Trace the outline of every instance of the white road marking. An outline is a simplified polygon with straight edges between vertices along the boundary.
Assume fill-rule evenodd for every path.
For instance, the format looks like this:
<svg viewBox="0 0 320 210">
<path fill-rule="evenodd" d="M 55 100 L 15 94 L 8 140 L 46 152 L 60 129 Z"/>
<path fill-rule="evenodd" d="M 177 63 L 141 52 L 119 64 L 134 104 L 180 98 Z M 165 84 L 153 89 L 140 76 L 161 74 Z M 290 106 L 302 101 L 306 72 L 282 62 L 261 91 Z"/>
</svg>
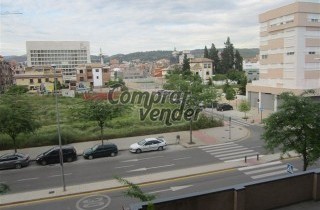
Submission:
<svg viewBox="0 0 320 210">
<path fill-rule="evenodd" d="M 206 148 L 217 147 L 231 144 L 235 144 L 232 142 L 227 143 L 217 144 L 214 145 L 200 146 L 197 148 L 204 149 L 205 151 Z"/>
<path fill-rule="evenodd" d="M 224 161 L 225 162 L 233 162 L 240 161 L 244 161 L 244 157 L 242 158 L 235 159 Z M 247 160 L 252 159 L 256 159 L 256 155 L 254 156 L 247 156 Z M 259 157 L 263 157 L 265 155 L 259 155 Z"/>
<path fill-rule="evenodd" d="M 50 178 L 63 176 L 60 174 L 56 174 L 58 175 L 52 175 L 48 177 Z M 66 175 L 64 176 L 72 175 L 72 173 L 67 173 L 63 175 Z"/>
<path fill-rule="evenodd" d="M 32 178 L 28 178 L 17 180 L 18 182 L 22 181 L 26 181 L 39 179 L 39 177 L 36 177 Z"/>
<path fill-rule="evenodd" d="M 133 159 L 122 161 L 120 162 L 136 162 L 142 160 L 147 160 L 156 158 L 165 157 L 163 156 L 152 156 L 154 157 L 143 158 L 137 159 Z"/>
<path fill-rule="evenodd" d="M 223 148 L 216 149 L 210 150 L 206 150 L 206 152 L 211 153 L 209 152 L 223 151 L 232 149 L 241 148 L 245 148 L 242 146 L 231 146 L 233 147 Z"/>
<path fill-rule="evenodd" d="M 238 148 L 230 150 L 228 152 L 234 152 L 247 150 L 247 148 Z M 211 153 L 217 155 L 221 154 L 225 154 L 226 152 L 227 151 L 222 151 L 213 153 Z"/>
<path fill-rule="evenodd" d="M 152 167 L 146 168 L 141 168 L 128 171 L 126 172 L 132 172 L 145 171 L 151 169 L 161 168 L 166 167 L 170 167 L 175 165 L 173 164 L 168 164 L 170 165 L 165 165 Z"/>
<path fill-rule="evenodd" d="M 252 153 L 243 154 L 231 156 L 220 158 L 218 159 L 222 160 L 226 160 L 236 158 L 243 157 L 243 160 L 245 156 L 247 156 L 257 154 L 256 152 L 252 152 Z"/>
<path fill-rule="evenodd" d="M 280 164 L 283 162 L 279 161 L 274 161 L 276 162 L 271 162 L 263 164 L 262 164 L 251 166 L 239 168 L 237 169 L 241 171 L 247 170 L 259 168 L 267 166 Z"/>
<path fill-rule="evenodd" d="M 273 171 L 279 169 L 287 170 L 286 169 L 286 165 L 282 165 L 278 166 L 275 166 L 262 169 L 252 171 L 246 172 L 244 173 L 248 175 L 260 173 L 269 171 Z"/>
<path fill-rule="evenodd" d="M 271 176 L 282 174 L 284 174 L 288 173 L 286 169 L 285 170 L 277 171 L 264 174 L 254 176 L 250 177 L 253 179 L 257 179 Z M 297 171 L 299 169 L 295 169 L 294 167 L 293 171 Z"/>
<path fill-rule="evenodd" d="M 254 151 L 252 150 L 244 150 L 242 151 L 232 152 L 225 154 L 227 153 L 219 155 L 215 155 L 215 157 L 220 158 L 221 157 L 232 156 L 238 154 L 249 153 Z"/>
<path fill-rule="evenodd" d="M 175 160 L 182 160 L 192 158 L 190 157 L 181 157 L 183 158 L 172 159 Z"/>
<path fill-rule="evenodd" d="M 128 166 L 124 166 L 114 167 L 119 169 L 122 168 L 126 168 L 136 166 L 134 165 L 126 165 Z"/>
<path fill-rule="evenodd" d="M 191 187 L 192 186 L 194 185 L 184 185 L 186 186 L 182 186 L 170 187 L 169 189 L 165 189 L 156 191 L 149 192 L 149 194 L 154 194 L 162 192 L 173 191 L 173 192 L 176 191 Z"/>
</svg>

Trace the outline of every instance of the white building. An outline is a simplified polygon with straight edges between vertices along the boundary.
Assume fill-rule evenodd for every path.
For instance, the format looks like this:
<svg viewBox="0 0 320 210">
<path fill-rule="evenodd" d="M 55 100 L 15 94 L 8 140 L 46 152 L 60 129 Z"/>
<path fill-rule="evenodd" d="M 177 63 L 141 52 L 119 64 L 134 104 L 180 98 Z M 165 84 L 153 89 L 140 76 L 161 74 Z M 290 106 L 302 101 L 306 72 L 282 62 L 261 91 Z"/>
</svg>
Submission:
<svg viewBox="0 0 320 210">
<path fill-rule="evenodd" d="M 250 81 L 258 80 L 259 78 L 259 70 L 260 66 L 259 61 L 254 62 L 252 61 L 245 61 L 247 60 L 243 61 L 243 70 L 245 73 L 247 77 L 247 80 Z"/>
<path fill-rule="evenodd" d="M 27 57 L 27 64 L 29 67 L 34 66 L 47 66 L 56 65 L 56 69 L 57 68 L 62 70 L 63 77 L 63 81 L 67 83 L 76 80 L 76 72 L 75 67 L 80 64 L 84 64 L 91 63 L 90 54 L 90 45 L 88 41 L 26 41 Z"/>
<path fill-rule="evenodd" d="M 314 89 L 320 96 L 320 3 L 302 2 L 297 2 L 278 8 L 266 12 L 259 15 L 260 29 L 260 69 L 259 80 L 255 81 L 247 85 L 247 98 L 251 102 L 251 106 L 273 110 L 277 110 L 278 104 L 278 95 L 284 92 L 290 91 L 296 94 L 300 94 L 306 90 Z"/>
<path fill-rule="evenodd" d="M 207 83 L 209 80 L 209 78 L 212 78 L 213 68 L 213 60 L 206 58 L 195 58 L 190 60 L 190 69 L 194 74 L 199 75 L 203 82 L 203 83 Z"/>
</svg>

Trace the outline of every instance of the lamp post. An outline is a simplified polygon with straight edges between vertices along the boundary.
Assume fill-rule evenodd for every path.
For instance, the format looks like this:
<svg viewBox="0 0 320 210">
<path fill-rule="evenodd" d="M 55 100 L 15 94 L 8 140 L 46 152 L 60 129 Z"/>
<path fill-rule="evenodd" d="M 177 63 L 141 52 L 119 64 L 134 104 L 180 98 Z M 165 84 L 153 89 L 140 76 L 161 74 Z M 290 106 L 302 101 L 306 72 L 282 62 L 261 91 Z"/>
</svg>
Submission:
<svg viewBox="0 0 320 210">
<path fill-rule="evenodd" d="M 60 123 L 60 118 L 58 106 L 58 100 L 57 81 L 58 81 L 56 73 L 56 65 L 52 65 L 52 67 L 54 70 L 54 82 L 55 100 L 56 112 L 57 130 L 59 142 L 59 155 L 62 180 L 63 187 L 63 191 L 66 191 L 66 187 L 64 174 L 63 159 L 62 145 L 61 140 Z"/>
</svg>

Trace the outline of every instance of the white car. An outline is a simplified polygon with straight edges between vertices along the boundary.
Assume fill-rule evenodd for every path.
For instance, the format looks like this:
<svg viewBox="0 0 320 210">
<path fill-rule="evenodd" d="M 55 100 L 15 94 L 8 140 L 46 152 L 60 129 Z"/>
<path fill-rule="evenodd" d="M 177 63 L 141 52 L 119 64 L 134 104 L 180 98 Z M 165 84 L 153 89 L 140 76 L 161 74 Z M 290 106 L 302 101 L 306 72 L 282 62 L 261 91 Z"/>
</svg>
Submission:
<svg viewBox="0 0 320 210">
<path fill-rule="evenodd" d="M 146 151 L 158 150 L 161 151 L 166 148 L 167 144 L 165 140 L 161 138 L 147 138 L 131 145 L 130 147 L 130 151 L 136 153 L 140 153 Z"/>
</svg>

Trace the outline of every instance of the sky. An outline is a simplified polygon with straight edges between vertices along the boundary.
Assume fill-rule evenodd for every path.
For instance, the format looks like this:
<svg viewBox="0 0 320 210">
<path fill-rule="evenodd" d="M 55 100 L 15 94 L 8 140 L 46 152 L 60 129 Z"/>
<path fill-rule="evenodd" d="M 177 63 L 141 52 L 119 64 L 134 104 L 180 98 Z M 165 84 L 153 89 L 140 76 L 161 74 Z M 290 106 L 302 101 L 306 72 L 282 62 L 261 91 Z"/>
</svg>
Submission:
<svg viewBox="0 0 320 210">
<path fill-rule="evenodd" d="M 209 48 L 213 42 L 217 48 L 222 48 L 228 36 L 236 48 L 259 48 L 259 28 L 258 15 L 269 10 L 295 2 L 292 0 L 161 0 L 40 0 L 0 0 L 1 16 L 0 23 L 0 55 L 6 56 L 11 55 L 21 55 L 26 54 L 26 41 L 89 41 L 91 54 L 98 55 L 101 48 L 104 55 L 124 54 L 141 51 L 164 50 L 173 50 L 175 46 L 177 50 L 203 49 L 205 45 Z M 8 12 L 20 12 L 24 14 L 4 14 Z"/>
</svg>

